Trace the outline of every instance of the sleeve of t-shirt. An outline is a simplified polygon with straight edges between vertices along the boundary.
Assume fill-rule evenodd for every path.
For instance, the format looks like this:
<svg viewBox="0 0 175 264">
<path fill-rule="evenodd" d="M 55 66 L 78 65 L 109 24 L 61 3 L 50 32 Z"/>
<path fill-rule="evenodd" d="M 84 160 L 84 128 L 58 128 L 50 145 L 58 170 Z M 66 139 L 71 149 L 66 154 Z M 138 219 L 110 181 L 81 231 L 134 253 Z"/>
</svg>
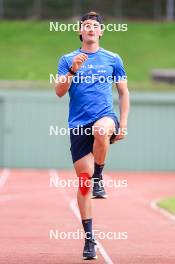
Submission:
<svg viewBox="0 0 175 264">
<path fill-rule="evenodd" d="M 114 73 L 113 73 L 115 78 L 114 81 L 117 82 L 121 80 L 126 80 L 127 78 L 123 63 L 123 62 L 120 56 L 117 55 L 115 58 Z"/>
<path fill-rule="evenodd" d="M 65 56 L 62 56 L 59 61 L 58 64 L 58 76 L 65 75 L 69 72 L 69 67 L 67 62 L 65 58 Z"/>
</svg>

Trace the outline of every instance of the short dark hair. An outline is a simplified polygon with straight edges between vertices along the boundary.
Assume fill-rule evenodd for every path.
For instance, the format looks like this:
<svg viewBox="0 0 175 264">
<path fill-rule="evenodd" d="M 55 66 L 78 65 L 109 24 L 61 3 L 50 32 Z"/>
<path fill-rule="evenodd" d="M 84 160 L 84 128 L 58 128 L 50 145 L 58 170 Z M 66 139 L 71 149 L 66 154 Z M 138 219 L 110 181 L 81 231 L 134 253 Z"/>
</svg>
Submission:
<svg viewBox="0 0 175 264">
<path fill-rule="evenodd" d="M 101 24 L 103 24 L 103 20 L 102 16 L 98 13 L 93 11 L 91 11 L 87 13 L 82 16 L 80 20 L 80 28 L 82 24 L 82 22 L 84 22 L 86 20 L 91 19 L 96 21 L 100 23 Z M 82 41 L 82 35 L 79 36 L 81 41 Z"/>
</svg>

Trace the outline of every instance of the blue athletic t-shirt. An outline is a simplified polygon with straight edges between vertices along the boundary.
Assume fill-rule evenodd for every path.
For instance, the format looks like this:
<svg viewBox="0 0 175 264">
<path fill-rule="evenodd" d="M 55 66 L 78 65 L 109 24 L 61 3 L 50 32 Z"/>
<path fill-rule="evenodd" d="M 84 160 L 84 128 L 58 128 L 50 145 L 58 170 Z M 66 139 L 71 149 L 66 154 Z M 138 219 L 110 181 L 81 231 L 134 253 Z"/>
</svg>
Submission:
<svg viewBox="0 0 175 264">
<path fill-rule="evenodd" d="M 69 69 L 72 65 L 73 58 L 80 53 L 84 53 L 88 55 L 88 59 L 86 60 L 73 78 L 69 91 L 70 100 L 69 105 L 69 127 L 72 128 L 90 123 L 104 116 L 117 115 L 113 109 L 112 85 L 113 81 L 117 82 L 121 79 L 125 79 L 126 75 L 123 64 L 122 60 L 119 55 L 113 53 L 103 49 L 99 48 L 97 52 L 93 53 L 89 53 L 82 51 L 79 49 L 63 56 L 60 58 L 58 68 L 58 76 L 65 75 L 69 72 Z"/>
</svg>

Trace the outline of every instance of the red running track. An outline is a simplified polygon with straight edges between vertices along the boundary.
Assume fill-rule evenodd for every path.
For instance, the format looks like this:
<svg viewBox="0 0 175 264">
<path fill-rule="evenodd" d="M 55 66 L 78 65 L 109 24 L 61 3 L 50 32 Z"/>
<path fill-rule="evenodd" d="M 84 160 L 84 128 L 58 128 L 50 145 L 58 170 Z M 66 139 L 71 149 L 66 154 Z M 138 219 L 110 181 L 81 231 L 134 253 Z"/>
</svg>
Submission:
<svg viewBox="0 0 175 264">
<path fill-rule="evenodd" d="M 75 214 L 76 208 L 71 208 L 71 204 L 75 205 L 74 201 L 76 197 L 76 188 L 49 186 L 50 182 L 54 175 L 63 180 L 76 179 L 73 171 L 57 171 L 17 169 L 7 171 L 0 169 L 0 264 L 4 263 L 13 264 L 59 264 L 63 263 L 68 264 L 90 263 L 127 264 L 175 264 L 175 221 L 150 208 L 150 202 L 155 199 L 165 196 L 175 195 L 175 173 L 137 173 L 109 172 L 105 177 L 106 179 L 127 180 L 128 188 L 107 188 L 108 199 L 104 200 L 93 200 L 94 229 L 98 229 L 106 234 L 110 231 L 118 233 L 121 232 L 127 232 L 129 238 L 112 240 L 106 239 L 98 239 L 105 252 L 101 255 L 98 250 L 98 260 L 90 261 L 85 261 L 81 260 L 83 244 L 83 240 L 79 239 L 50 239 L 49 234 L 50 230 L 56 230 L 62 232 L 74 232 L 81 229 L 81 225 Z"/>
</svg>

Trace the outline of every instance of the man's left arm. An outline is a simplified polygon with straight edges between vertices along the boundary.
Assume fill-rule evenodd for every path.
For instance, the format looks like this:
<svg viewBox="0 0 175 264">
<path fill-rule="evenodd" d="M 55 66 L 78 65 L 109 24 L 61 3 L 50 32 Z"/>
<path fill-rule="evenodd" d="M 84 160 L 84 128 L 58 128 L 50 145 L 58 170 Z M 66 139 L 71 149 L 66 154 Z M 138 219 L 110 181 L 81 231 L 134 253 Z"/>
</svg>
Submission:
<svg viewBox="0 0 175 264">
<path fill-rule="evenodd" d="M 115 141 L 120 140 L 124 138 L 127 132 L 127 124 L 128 116 L 130 105 L 129 97 L 129 93 L 127 85 L 127 81 L 126 80 L 122 80 L 116 84 L 119 96 L 119 108 L 120 114 L 119 131 L 118 136 L 117 134 Z"/>
</svg>

